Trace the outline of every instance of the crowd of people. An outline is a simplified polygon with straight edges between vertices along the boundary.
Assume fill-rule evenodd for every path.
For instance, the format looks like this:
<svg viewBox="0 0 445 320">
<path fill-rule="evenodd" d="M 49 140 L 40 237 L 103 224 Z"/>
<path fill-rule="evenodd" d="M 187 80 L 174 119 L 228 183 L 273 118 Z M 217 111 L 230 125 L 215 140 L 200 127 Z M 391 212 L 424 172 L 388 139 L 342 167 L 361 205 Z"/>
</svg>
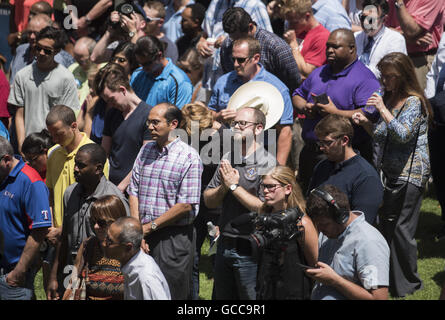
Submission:
<svg viewBox="0 0 445 320">
<path fill-rule="evenodd" d="M 327 299 L 384 299 L 407 296 L 424 287 L 417 268 L 416 230 L 425 188 L 433 186 L 441 208 L 443 224 L 437 231 L 437 240 L 445 238 L 445 191 L 441 144 L 445 132 L 445 2 L 438 0 L 96 0 L 87 2 L 74 0 L 11 1 L 10 33 L 6 35 L 13 57 L 8 69 L 0 68 L 0 299 L 34 300 L 35 274 L 42 269 L 42 284 L 48 300 L 193 300 L 199 300 L 199 267 L 202 246 L 207 236 L 216 249 L 211 261 L 214 275 L 212 300 Z M 440 297 L 445 300 L 445 284 Z"/>
</svg>

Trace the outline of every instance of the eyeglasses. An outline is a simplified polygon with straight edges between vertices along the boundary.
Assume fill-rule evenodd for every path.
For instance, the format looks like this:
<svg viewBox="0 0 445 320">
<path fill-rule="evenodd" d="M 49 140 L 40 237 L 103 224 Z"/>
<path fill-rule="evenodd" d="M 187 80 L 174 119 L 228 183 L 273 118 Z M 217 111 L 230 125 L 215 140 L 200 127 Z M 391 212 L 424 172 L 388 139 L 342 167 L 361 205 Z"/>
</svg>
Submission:
<svg viewBox="0 0 445 320">
<path fill-rule="evenodd" d="M 35 47 L 36 52 L 39 53 L 43 50 L 45 54 L 46 55 L 50 55 L 54 53 L 54 50 L 52 49 L 45 48 L 37 44 Z"/>
<path fill-rule="evenodd" d="M 232 57 L 233 63 L 235 63 L 235 61 L 239 63 L 237 64 L 241 64 L 240 65 L 246 62 L 246 60 L 250 60 L 251 57 Z"/>
<path fill-rule="evenodd" d="M 257 125 L 258 123 L 253 122 L 249 121 L 245 121 L 241 120 L 242 121 L 232 121 L 230 124 L 231 127 L 237 127 L 235 126 L 239 125 L 239 128 L 243 130 L 245 128 L 249 125 L 247 124 Z"/>
<path fill-rule="evenodd" d="M 268 184 L 260 183 L 260 187 L 263 191 L 267 189 L 267 191 L 272 192 L 274 192 L 277 188 L 282 187 L 284 187 L 280 184 Z"/>
<path fill-rule="evenodd" d="M 147 15 L 146 16 L 146 20 L 147 22 L 154 21 L 158 21 L 162 19 L 163 18 L 154 18 Z"/>
<path fill-rule="evenodd" d="M 149 125 L 151 124 L 155 127 L 156 127 L 163 121 L 161 120 L 153 119 L 155 120 L 147 120 L 146 123 L 147 127 L 151 126 Z"/>
<path fill-rule="evenodd" d="M 109 226 L 114 221 L 108 220 L 108 221 L 104 219 L 98 219 L 90 218 L 90 223 L 93 228 L 97 222 L 97 225 L 101 228 L 105 228 Z"/>
<path fill-rule="evenodd" d="M 127 59 L 122 57 L 120 57 L 114 56 L 116 57 L 112 57 L 111 62 L 116 62 L 123 63 L 127 61 Z"/>
<path fill-rule="evenodd" d="M 366 18 L 369 18 L 370 22 L 371 25 L 374 20 L 372 19 L 381 19 L 385 16 L 384 15 L 378 16 L 379 17 L 368 15 L 364 15 L 362 12 L 359 16 L 359 18 L 362 24 L 365 22 Z"/>
<path fill-rule="evenodd" d="M 114 244 L 115 245 L 120 245 L 122 244 L 117 242 L 113 242 L 108 235 L 108 233 L 105 238 L 105 243 L 106 247 L 109 247 Z"/>
<path fill-rule="evenodd" d="M 343 136 L 338 136 L 340 137 L 334 137 L 333 140 L 320 140 L 316 141 L 317 146 L 320 147 L 329 147 L 336 141 Z"/>
</svg>

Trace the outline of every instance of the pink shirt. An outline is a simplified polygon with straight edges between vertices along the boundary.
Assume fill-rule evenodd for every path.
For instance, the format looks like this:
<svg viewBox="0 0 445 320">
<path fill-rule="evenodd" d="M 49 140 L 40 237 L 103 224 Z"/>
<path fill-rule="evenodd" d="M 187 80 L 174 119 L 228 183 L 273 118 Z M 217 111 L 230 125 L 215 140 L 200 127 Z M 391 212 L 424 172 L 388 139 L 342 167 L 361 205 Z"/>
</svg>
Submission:
<svg viewBox="0 0 445 320">
<path fill-rule="evenodd" d="M 445 18 L 445 4 L 444 0 L 404 0 L 406 8 L 418 25 L 432 34 L 433 42 L 426 48 L 407 43 L 407 53 L 424 52 L 434 49 L 437 49 L 443 30 Z M 388 0 L 389 12 L 386 22 L 386 26 L 400 30 L 400 24 L 398 20 L 396 9 L 394 5 L 395 0 Z"/>
<path fill-rule="evenodd" d="M 319 67 L 326 63 L 326 43 L 329 37 L 330 33 L 321 23 L 318 26 L 308 31 L 304 38 L 302 45 L 301 53 L 306 63 Z"/>
</svg>

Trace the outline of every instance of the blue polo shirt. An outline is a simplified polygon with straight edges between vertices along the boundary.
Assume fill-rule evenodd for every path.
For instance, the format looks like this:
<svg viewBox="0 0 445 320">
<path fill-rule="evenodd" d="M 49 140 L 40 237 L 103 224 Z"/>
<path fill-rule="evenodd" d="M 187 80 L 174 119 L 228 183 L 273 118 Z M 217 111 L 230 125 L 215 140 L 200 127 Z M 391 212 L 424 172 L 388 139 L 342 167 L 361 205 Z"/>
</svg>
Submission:
<svg viewBox="0 0 445 320">
<path fill-rule="evenodd" d="M 218 79 L 213 89 L 213 92 L 208 105 L 208 108 L 217 112 L 227 108 L 227 105 L 234 92 L 245 83 L 237 74 L 235 70 L 230 72 L 225 74 Z M 283 114 L 280 120 L 280 124 L 284 125 L 293 124 L 293 108 L 288 87 L 278 78 L 269 72 L 260 64 L 261 68 L 257 75 L 249 81 L 263 81 L 271 84 L 279 90 L 284 100 L 284 109 Z"/>
<path fill-rule="evenodd" d="M 340 2 L 335 0 L 317 0 L 312 6 L 313 12 L 315 19 L 331 32 L 337 29 L 342 28 L 351 29 L 351 22 L 349 17 L 346 11 Z"/>
<path fill-rule="evenodd" d="M 13 169 L 5 180 L 0 184 L 0 254 L 1 256 L 0 267 L 5 268 L 10 268 L 19 261 L 29 235 L 33 229 L 45 227 L 51 227 L 52 223 L 49 205 L 49 192 L 45 184 L 38 173 L 24 162 L 19 156 L 15 156 L 20 161 Z"/>
<path fill-rule="evenodd" d="M 349 159 L 338 164 L 327 159 L 319 162 L 315 168 L 309 185 L 308 192 L 314 188 L 328 184 L 336 186 L 348 196 L 349 202 L 352 210 L 356 210 L 364 212 L 366 221 L 373 225 L 380 205 L 383 199 L 383 187 L 379 176 L 372 165 L 359 154 Z"/>
<path fill-rule="evenodd" d="M 141 67 L 135 70 L 132 75 L 130 80 L 130 84 L 138 97 L 145 101 L 148 105 L 155 106 L 160 103 L 167 102 L 174 104 L 181 109 L 185 104 L 190 103 L 193 92 L 193 86 L 190 80 L 184 72 L 172 62 L 171 58 L 165 58 L 169 61 L 159 76 L 153 78 L 153 75 L 146 72 Z"/>
<path fill-rule="evenodd" d="M 318 95 L 325 93 L 329 96 L 335 105 L 340 110 L 352 110 L 360 108 L 364 111 L 365 115 L 373 121 L 377 121 L 379 116 L 378 111 L 373 107 L 364 107 L 367 101 L 373 93 L 380 89 L 380 83 L 372 72 L 361 62 L 357 59 L 351 65 L 335 75 L 332 71 L 331 66 L 327 64 L 315 69 L 302 84 L 292 95 L 298 95 L 308 102 L 314 103 L 311 93 Z M 318 114 L 314 119 L 306 118 L 303 123 L 302 134 L 302 138 L 307 142 L 315 142 L 317 138 L 314 132 L 315 125 L 323 118 Z M 357 145 L 370 139 L 369 136 L 361 126 L 354 125 L 354 132 L 353 145 Z"/>
</svg>

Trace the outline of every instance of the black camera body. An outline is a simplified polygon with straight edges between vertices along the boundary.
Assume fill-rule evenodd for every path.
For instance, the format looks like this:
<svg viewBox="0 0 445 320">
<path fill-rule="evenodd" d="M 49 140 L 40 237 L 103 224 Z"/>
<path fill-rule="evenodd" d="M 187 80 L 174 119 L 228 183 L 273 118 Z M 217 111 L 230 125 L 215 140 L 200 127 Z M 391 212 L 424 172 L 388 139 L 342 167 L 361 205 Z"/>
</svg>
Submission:
<svg viewBox="0 0 445 320">
<path fill-rule="evenodd" d="M 297 208 L 293 208 L 282 212 L 267 214 L 257 215 L 254 220 L 255 230 L 251 235 L 253 240 L 252 244 L 258 246 L 251 249 L 258 251 L 258 249 L 266 248 L 270 248 L 274 243 L 278 244 L 290 241 L 299 236 L 303 232 L 301 228 L 298 227 L 298 223 L 303 215 L 301 211 Z"/>
<path fill-rule="evenodd" d="M 122 15 L 124 15 L 128 17 L 131 17 L 131 14 L 135 12 L 134 6 L 131 3 L 127 2 L 123 2 L 116 7 L 116 11 L 117 11 Z M 120 21 L 112 22 L 110 18 L 108 21 L 108 22 L 112 28 L 116 29 L 117 28 L 120 26 Z"/>
</svg>

